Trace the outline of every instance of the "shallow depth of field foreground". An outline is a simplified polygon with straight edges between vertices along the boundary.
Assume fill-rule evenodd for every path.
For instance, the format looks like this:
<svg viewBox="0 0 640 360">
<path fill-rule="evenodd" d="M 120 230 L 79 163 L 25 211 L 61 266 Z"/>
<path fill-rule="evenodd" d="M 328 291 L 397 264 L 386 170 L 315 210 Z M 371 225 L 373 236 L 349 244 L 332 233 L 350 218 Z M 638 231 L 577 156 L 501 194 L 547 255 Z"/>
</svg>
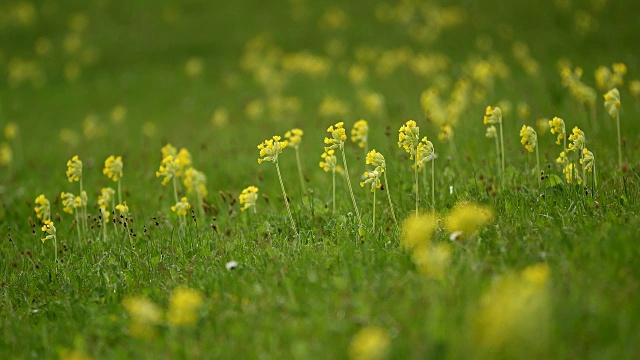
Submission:
<svg viewBox="0 0 640 360">
<path fill-rule="evenodd" d="M 0 3 L 0 359 L 410 359 L 633 359 L 640 353 L 640 62 L 638 2 L 603 0 L 548 0 L 533 2 L 402 0 L 314 1 L 310 0 L 236 1 L 7 0 Z"/>
</svg>

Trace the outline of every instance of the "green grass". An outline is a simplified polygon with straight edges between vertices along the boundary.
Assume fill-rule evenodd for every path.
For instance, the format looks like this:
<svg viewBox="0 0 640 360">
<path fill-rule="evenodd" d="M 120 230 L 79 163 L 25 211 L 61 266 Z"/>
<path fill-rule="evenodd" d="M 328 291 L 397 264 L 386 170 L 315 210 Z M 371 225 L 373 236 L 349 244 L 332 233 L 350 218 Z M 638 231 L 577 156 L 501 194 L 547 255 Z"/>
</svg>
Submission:
<svg viewBox="0 0 640 360">
<path fill-rule="evenodd" d="M 640 78 L 640 51 L 636 45 L 638 4 L 611 2 L 596 12 L 591 2 L 575 2 L 570 10 L 558 10 L 552 1 L 530 4 L 469 1 L 446 2 L 463 9 L 463 24 L 443 31 L 433 43 L 418 42 L 408 35 L 415 24 L 380 23 L 373 2 L 301 2 L 308 16 L 299 23 L 290 17 L 297 2 L 281 1 L 270 4 L 245 0 L 236 2 L 158 1 L 32 2 L 37 14 L 30 26 L 17 26 L 9 15 L 0 15 L 0 78 L 8 78 L 12 59 L 35 60 L 47 80 L 38 84 L 0 82 L 0 127 L 11 121 L 19 126 L 19 136 L 7 142 L 14 152 L 14 160 L 0 172 L 0 358 L 59 358 L 65 349 L 82 350 L 92 358 L 347 358 L 351 339 L 362 327 L 378 326 L 390 334 L 389 358 L 634 358 L 640 350 L 640 276 L 637 228 L 639 224 L 640 154 L 640 99 L 634 99 L 626 84 Z M 343 120 L 348 133 L 361 117 L 370 122 L 369 148 L 385 154 L 391 194 L 399 221 L 411 216 L 414 209 L 412 160 L 397 144 L 398 127 L 414 118 L 436 149 L 436 211 L 444 218 L 459 201 L 483 204 L 493 209 L 494 220 L 467 239 L 451 242 L 443 225 L 430 241 L 451 246 L 451 260 L 441 281 L 425 276 L 400 244 L 401 231 L 394 226 L 384 190 L 377 194 L 376 232 L 371 232 L 371 195 L 368 188 L 353 188 L 367 234 L 361 239 L 344 176 L 337 174 L 337 212 L 331 215 L 331 175 L 318 167 L 328 126 Z M 547 344 L 543 334 L 531 334 L 523 351 L 486 353 L 474 343 L 473 320 L 482 298 L 499 280 L 541 262 L 550 268 L 547 308 L 551 315 Z M 563 117 L 569 133 L 575 125 L 585 131 L 588 147 L 596 156 L 598 185 L 562 184 L 538 187 L 534 159 L 519 143 L 518 131 L 524 123 L 535 127 L 536 118 Z M 436 138 L 440 127 L 425 117 L 419 102 L 421 92 L 445 79 L 452 84 L 467 75 L 466 62 L 487 56 L 474 45 L 480 35 L 493 39 L 492 53 L 501 56 L 510 73 L 465 110 L 454 128 L 456 153 Z M 264 87 L 240 65 L 246 43 L 262 32 L 271 34 L 271 46 L 286 54 L 305 51 L 327 58 L 332 69 L 322 78 L 279 72 L 287 80 L 280 95 L 299 98 L 300 109 L 280 116 L 267 112 L 252 121 L 245 113 L 247 103 L 279 94 Z M 594 88 L 593 70 L 622 60 L 627 66 L 621 111 L 625 171 L 618 170 L 616 126 L 603 109 L 603 91 L 597 90 L 597 128 L 562 85 L 555 63 L 564 58 L 585 69 L 582 81 Z M 388 50 L 406 47 L 415 53 L 441 53 L 449 59 L 446 69 L 431 76 L 417 76 L 404 64 L 387 77 L 375 72 L 380 55 L 364 65 L 370 70 L 365 87 L 384 95 L 386 106 L 379 115 L 370 114 L 358 101 L 358 89 L 347 79 L 348 67 L 357 62 L 356 51 L 362 44 Z M 155 175 L 161 160 L 160 149 L 166 142 L 191 151 L 194 166 L 208 175 L 207 217 L 188 218 L 185 228 L 170 208 L 174 203 L 171 185 L 164 187 Z M 172 293 L 180 285 L 199 290 L 205 298 L 196 325 L 180 328 L 161 323 L 153 340 L 133 337 L 123 300 L 130 296 L 145 296 L 166 310 Z M 101 237 L 96 202 L 102 186 L 117 187 L 101 171 L 108 155 L 124 156 L 123 195 L 131 210 L 132 239 L 110 230 L 108 242 Z M 286 148 L 279 161 L 300 239 L 293 236 L 273 164 L 257 164 L 259 142 L 297 126 L 305 131 L 301 145 L 302 168 L 312 194 L 306 197 L 300 189 L 294 151 Z M 84 162 L 84 186 L 88 193 L 91 230 L 85 238 L 78 238 L 73 216 L 62 212 L 61 191 L 78 192 L 77 184 L 66 181 L 64 164 L 75 154 Z M 65 80 L 63 67 L 77 58 L 61 49 L 71 14 L 84 13 L 88 20 L 82 47 L 96 50 L 96 62 L 84 64 L 76 81 Z M 509 99 L 514 109 L 504 119 L 507 177 L 503 189 L 496 173 L 494 141 L 485 137 L 484 108 Z M 51 202 L 52 218 L 57 228 L 60 263 L 55 264 L 52 241 L 42 244 L 40 225 L 35 223 L 34 200 L 42 192 Z M 538 133 L 542 170 L 564 178 L 555 160 L 561 150 L 553 135 Z M 513 41 L 524 41 L 541 67 L 538 76 L 528 76 L 511 54 Z M 365 168 L 363 151 L 349 140 L 345 147 L 352 183 L 357 185 Z M 335 5 L 348 15 L 347 28 L 329 31 L 317 25 L 325 11 Z M 328 94 L 344 101 L 351 107 L 344 116 L 323 116 L 317 108 Z M 249 184 L 260 188 L 257 211 L 240 212 L 237 196 Z M 574 29 L 573 16 L 581 9 L 592 15 L 599 27 L 581 36 Z M 93 139 L 82 133 L 86 115 L 97 114 L 101 133 Z M 192 79 L 185 75 L 184 66 L 191 57 L 202 58 L 204 73 Z M 34 53 L 34 42 L 44 36 L 52 41 L 51 53 L 41 58 Z M 229 110 L 229 124 L 213 127 L 210 116 L 220 106 Z M 331 38 L 343 41 L 345 54 L 330 58 L 324 47 Z M 112 123 L 109 112 L 119 103 L 129 110 L 121 124 Z M 59 139 L 62 128 L 76 132 L 80 141 L 74 146 Z M 533 109 L 528 120 L 517 118 L 517 103 L 526 102 Z M 420 188 L 421 210 L 430 210 L 431 188 Z M 142 126 L 152 122 L 157 133 L 145 137 Z M 0 5 L 0 13 L 7 14 L 18 1 Z M 224 268 L 233 259 L 240 264 L 233 272 Z"/>
</svg>

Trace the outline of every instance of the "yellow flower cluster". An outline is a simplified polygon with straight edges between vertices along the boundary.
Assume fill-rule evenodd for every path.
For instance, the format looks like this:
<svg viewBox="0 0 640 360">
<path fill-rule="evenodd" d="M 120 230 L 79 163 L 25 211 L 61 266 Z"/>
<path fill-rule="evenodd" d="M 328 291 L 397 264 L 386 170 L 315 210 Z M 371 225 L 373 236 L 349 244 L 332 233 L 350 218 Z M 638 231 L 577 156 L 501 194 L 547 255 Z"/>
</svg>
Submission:
<svg viewBox="0 0 640 360">
<path fill-rule="evenodd" d="M 573 143 L 569 144 L 567 151 L 576 151 L 576 150 L 581 152 L 582 150 L 585 146 L 585 136 L 583 131 L 581 130 L 577 127 L 577 126 L 573 128 L 572 133 L 573 134 L 569 135 L 569 140 Z"/>
<path fill-rule="evenodd" d="M 367 153 L 366 160 L 366 164 L 375 166 L 377 171 L 381 172 L 381 173 L 385 171 L 386 169 L 386 164 L 384 156 L 380 153 L 373 149 Z"/>
<path fill-rule="evenodd" d="M 496 138 L 497 136 L 497 130 L 495 126 L 494 125 L 490 125 L 486 130 L 486 134 L 485 134 L 487 138 Z"/>
<path fill-rule="evenodd" d="M 620 99 L 620 94 L 618 89 L 614 88 L 606 93 L 604 96 L 605 102 L 604 106 L 610 114 L 612 118 L 616 119 L 619 114 L 619 109 L 621 104 Z"/>
<path fill-rule="evenodd" d="M 582 68 L 577 67 L 572 71 L 569 66 L 562 66 L 560 73 L 562 80 L 562 85 L 568 89 L 575 100 L 584 105 L 592 108 L 595 104 L 597 94 L 595 90 L 582 82 L 581 79 L 583 72 Z"/>
<path fill-rule="evenodd" d="M 416 154 L 418 145 L 420 143 L 419 128 L 414 120 L 408 120 L 399 130 L 399 137 L 398 146 L 405 149 L 406 152 L 410 154 L 410 159 L 413 159 Z"/>
<path fill-rule="evenodd" d="M 537 135 L 534 129 L 529 126 L 523 125 L 520 131 L 521 140 L 521 144 L 524 145 L 525 149 L 530 152 L 533 152 L 535 147 L 537 146 Z"/>
<path fill-rule="evenodd" d="M 180 201 L 178 202 L 173 206 L 171 206 L 171 210 L 176 213 L 180 216 L 186 216 L 189 209 L 190 211 L 191 207 L 191 206 L 188 202 L 186 197 L 182 197 Z"/>
<path fill-rule="evenodd" d="M 451 125 L 449 124 L 442 124 L 439 132 L 438 137 L 439 140 L 444 142 L 445 141 L 451 140 L 453 137 L 453 129 Z"/>
<path fill-rule="evenodd" d="M 276 164 L 278 160 L 278 156 L 282 151 L 282 150 L 288 146 L 288 141 L 280 141 L 281 137 L 276 135 L 258 145 L 260 159 L 259 157 L 258 162 L 260 164 L 265 161 L 270 161 Z"/>
<path fill-rule="evenodd" d="M 433 160 L 438 157 L 434 150 L 434 147 L 431 141 L 427 140 L 426 135 L 418 145 L 417 153 L 418 159 L 418 165 L 421 169 L 427 162 Z"/>
<path fill-rule="evenodd" d="M 198 319 L 198 312 L 204 300 L 203 296 L 199 291 L 183 287 L 180 287 L 174 290 L 169 301 L 169 309 L 167 315 L 167 320 L 170 325 L 175 326 L 191 326 L 195 325 Z"/>
<path fill-rule="evenodd" d="M 386 357 L 391 338 L 390 337 L 389 332 L 382 328 L 374 326 L 368 326 L 358 331 L 351 340 L 348 352 L 350 360 L 372 360 L 383 359 Z"/>
<path fill-rule="evenodd" d="M 67 162 L 67 166 L 68 168 L 66 174 L 68 178 L 69 182 L 80 181 L 82 176 L 82 172 L 83 164 L 81 160 L 80 161 L 77 155 Z"/>
<path fill-rule="evenodd" d="M 342 149 L 345 141 L 347 140 L 346 131 L 344 128 L 344 122 L 339 122 L 331 126 L 326 130 L 331 134 L 331 138 L 325 136 L 324 143 L 328 145 L 328 149 L 334 149 L 338 148 Z"/>
<path fill-rule="evenodd" d="M 624 76 L 627 72 L 627 66 L 623 63 L 613 63 L 611 69 L 605 66 L 601 66 L 597 68 L 594 74 L 598 88 L 601 90 L 605 90 L 613 88 L 617 86 L 622 86 L 624 83 Z"/>
<path fill-rule="evenodd" d="M 80 196 L 76 196 L 71 193 L 63 192 L 61 194 L 62 202 L 64 211 L 70 214 L 74 214 L 74 209 L 78 208 L 82 206 L 82 200 Z"/>
<path fill-rule="evenodd" d="M 562 118 L 554 117 L 553 120 L 549 121 L 549 125 L 551 129 L 551 133 L 554 134 L 558 134 L 556 144 L 560 145 L 562 139 L 564 139 L 566 135 L 566 131 L 565 124 Z"/>
<path fill-rule="evenodd" d="M 185 175 L 183 182 L 189 194 L 198 194 L 198 196 L 202 198 L 208 196 L 208 191 L 206 187 L 207 179 L 206 175 L 192 167 L 186 170 Z"/>
<path fill-rule="evenodd" d="M 50 240 L 55 238 L 57 230 L 56 229 L 53 222 L 50 220 L 43 220 L 43 225 L 41 229 L 46 235 L 45 237 L 40 240 L 44 243 L 46 240 Z"/>
<path fill-rule="evenodd" d="M 351 131 L 351 140 L 356 143 L 357 143 L 360 148 L 365 148 L 368 142 L 368 135 L 369 129 L 368 124 L 366 120 L 361 119 L 355 123 Z"/>
<path fill-rule="evenodd" d="M 487 106 L 483 120 L 483 121 L 485 125 L 490 124 L 498 124 L 502 122 L 502 112 L 500 108 L 501 107 L 495 107 Z"/>
<path fill-rule="evenodd" d="M 377 170 L 372 170 L 374 171 L 368 171 L 364 172 L 365 179 L 362 183 L 361 181 L 359 186 L 364 187 L 366 183 L 371 185 L 371 192 L 374 192 L 376 188 L 379 189 L 381 188 L 381 184 L 380 180 L 381 172 Z"/>
<path fill-rule="evenodd" d="M 472 236 L 484 225 L 490 223 L 493 219 L 493 211 L 488 207 L 470 203 L 462 203 L 455 206 L 446 218 L 445 221 L 445 225 L 451 235 L 451 239 L 468 238 Z"/>
<path fill-rule="evenodd" d="M 585 171 L 592 172 L 594 167 L 595 159 L 593 153 L 589 151 L 586 147 L 582 149 L 583 156 L 580 160 L 580 164 L 582 164 Z"/>
<path fill-rule="evenodd" d="M 319 162 L 319 166 L 326 172 L 335 172 L 337 167 L 337 159 L 335 155 L 335 150 L 333 149 L 325 149 L 325 150 L 321 156 L 323 160 Z"/>
<path fill-rule="evenodd" d="M 108 211 L 108 206 L 113 204 L 113 198 L 115 194 L 115 190 L 109 187 L 101 188 L 101 194 L 98 198 L 98 205 L 99 207 L 105 222 L 109 220 L 110 215 L 110 211 Z"/>
<path fill-rule="evenodd" d="M 36 213 L 36 217 L 43 222 L 50 219 L 50 203 L 43 194 L 41 194 L 35 199 L 35 203 L 36 205 L 34 209 Z"/>
<path fill-rule="evenodd" d="M 125 200 L 122 204 L 120 204 L 116 205 L 115 209 L 119 211 L 120 215 L 126 217 L 129 215 L 129 208 Z"/>
<path fill-rule="evenodd" d="M 163 314 L 161 308 L 144 296 L 129 296 L 123 300 L 123 305 L 131 320 L 129 327 L 130 334 L 135 337 L 149 339 L 154 337 L 157 331 L 156 326 L 162 322 Z"/>
<path fill-rule="evenodd" d="M 241 211 L 244 211 L 248 209 L 253 207 L 255 211 L 256 203 L 258 196 L 259 189 L 254 186 L 250 186 L 245 188 L 239 196 L 239 201 L 242 206 Z"/>
<path fill-rule="evenodd" d="M 116 182 L 123 176 L 123 164 L 121 156 L 115 157 L 112 155 L 105 160 L 105 165 L 102 173 L 106 175 L 111 179 Z"/>
<path fill-rule="evenodd" d="M 156 177 L 164 177 L 162 184 L 164 186 L 178 173 L 179 167 L 177 163 L 174 159 L 174 155 L 168 155 L 164 157 L 158 171 L 156 171 Z"/>
<path fill-rule="evenodd" d="M 304 131 L 298 128 L 295 128 L 285 133 L 285 138 L 288 142 L 288 143 L 292 145 L 293 148 L 298 149 L 300 145 Z"/>
</svg>

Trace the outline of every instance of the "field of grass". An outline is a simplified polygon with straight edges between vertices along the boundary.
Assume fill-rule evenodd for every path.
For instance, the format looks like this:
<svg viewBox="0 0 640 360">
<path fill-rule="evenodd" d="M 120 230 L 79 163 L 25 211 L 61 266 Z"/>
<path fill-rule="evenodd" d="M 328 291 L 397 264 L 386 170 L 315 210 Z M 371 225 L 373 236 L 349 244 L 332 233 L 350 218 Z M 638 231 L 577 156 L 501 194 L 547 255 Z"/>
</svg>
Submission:
<svg viewBox="0 0 640 360">
<path fill-rule="evenodd" d="M 222 358 L 329 359 L 488 358 L 633 359 L 640 353 L 640 198 L 640 49 L 637 45 L 639 2 L 606 0 L 518 2 L 464 0 L 338 1 L 284 0 L 273 1 L 63 1 L 7 0 L 0 7 L 0 84 L 0 359 Z M 418 141 L 427 136 L 435 151 L 414 173 L 414 159 L 399 143 L 399 129 L 411 119 L 419 126 Z M 296 161 L 295 140 L 278 154 L 277 166 L 259 153 L 258 144 L 296 128 L 303 130 Z M 347 140 L 336 144 L 335 198 L 332 172 L 320 168 L 328 127 L 343 121 Z M 620 137 L 603 95 L 618 88 Z M 368 122 L 368 137 L 364 149 L 351 139 L 351 129 L 360 118 Z M 102 171 L 111 155 L 122 158 L 122 175 L 119 184 Z M 486 106 L 502 111 L 495 138 L 487 137 Z M 76 155 L 82 163 L 81 182 L 69 180 L 68 163 Z M 531 153 L 520 141 L 523 124 L 538 134 Z M 384 154 L 386 170 L 366 163 L 368 149 Z M 556 116 L 566 123 L 566 144 L 548 126 Z M 254 207 L 240 193 L 250 185 L 259 188 Z M 164 186 L 161 165 L 180 169 Z M 380 177 L 381 185 L 373 193 L 364 172 Z M 98 202 L 107 187 L 114 189 L 113 201 Z M 43 203 L 41 196 L 49 200 L 50 214 L 33 211 Z M 190 167 L 207 176 L 197 192 L 198 181 Z M 175 158 L 166 158 L 169 143 L 176 148 Z M 566 145 L 566 162 L 556 161 Z M 73 193 L 68 207 L 62 193 Z"/>
</svg>

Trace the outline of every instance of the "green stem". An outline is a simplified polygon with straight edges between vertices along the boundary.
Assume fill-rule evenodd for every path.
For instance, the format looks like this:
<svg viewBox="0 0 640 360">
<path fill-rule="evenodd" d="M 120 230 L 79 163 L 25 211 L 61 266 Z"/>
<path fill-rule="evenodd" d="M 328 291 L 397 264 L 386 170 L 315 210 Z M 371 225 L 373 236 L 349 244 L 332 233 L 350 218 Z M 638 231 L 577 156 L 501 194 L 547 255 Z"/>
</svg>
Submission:
<svg viewBox="0 0 640 360">
<path fill-rule="evenodd" d="M 173 185 L 175 201 L 177 204 L 179 201 L 177 191 L 177 180 L 175 174 L 172 179 L 173 181 Z"/>
<path fill-rule="evenodd" d="M 345 171 L 346 178 L 350 194 L 359 224 L 359 228 L 362 228 L 362 223 L 359 211 L 356 202 L 353 192 L 351 184 L 350 179 L 345 153 L 343 147 L 341 143 L 340 148 L 342 154 Z"/>
<path fill-rule="evenodd" d="M 300 180 L 301 190 L 303 194 L 306 193 L 304 183 L 304 179 L 303 174 L 301 168 L 301 163 L 299 153 L 299 149 L 296 147 L 295 149 L 296 159 L 298 170 L 298 172 Z"/>
<path fill-rule="evenodd" d="M 336 195 L 336 191 L 335 168 L 332 172 L 332 206 L 333 204 L 332 211 L 332 215 L 335 215 L 336 207 L 336 198 L 335 193 Z"/>
<path fill-rule="evenodd" d="M 58 251 L 57 250 L 57 236 L 55 235 L 53 236 L 54 244 L 54 257 L 55 261 L 56 271 L 57 273 L 58 268 L 58 264 L 57 255 Z"/>
<path fill-rule="evenodd" d="M 505 154 L 503 136 L 503 130 L 502 121 L 500 121 L 500 132 L 501 152 L 501 179 L 502 185 L 504 188 L 504 184 L 505 178 L 504 180 L 505 174 Z"/>
<path fill-rule="evenodd" d="M 122 180 L 118 179 L 118 198 L 119 204 L 122 204 L 122 197 L 121 193 L 122 195 L 121 186 L 121 181 Z"/>
<path fill-rule="evenodd" d="M 386 174 L 386 170 L 382 173 L 384 174 L 385 182 L 385 187 L 389 204 L 394 222 L 396 225 L 397 226 L 398 226 L 398 222 L 395 215 L 393 204 L 391 199 L 389 187 L 387 178 Z"/>
<path fill-rule="evenodd" d="M 373 231 L 375 234 L 375 230 L 376 214 L 376 192 L 374 188 L 373 197 Z"/>
<path fill-rule="evenodd" d="M 84 202 L 83 205 L 83 217 L 82 221 L 83 227 L 83 231 L 86 237 L 87 229 L 87 221 L 86 223 L 87 217 L 86 202 Z M 79 185 L 80 187 L 80 195 L 82 199 L 83 189 L 83 184 L 82 177 L 80 177 Z"/>
<path fill-rule="evenodd" d="M 289 217 L 291 222 L 292 228 L 297 238 L 298 237 L 299 237 L 292 214 L 290 208 L 287 197 L 280 171 L 278 162 L 276 161 L 275 163 L 279 180 L 281 187 L 282 193 L 283 191 L 284 200 Z"/>
<path fill-rule="evenodd" d="M 415 162 L 414 167 L 415 187 L 415 213 L 416 217 L 418 217 L 419 203 L 419 194 L 418 179 L 418 175 L 417 171 L 418 169 L 418 165 L 417 150 L 414 156 Z"/>
<path fill-rule="evenodd" d="M 80 225 L 78 215 L 78 211 L 75 211 L 76 223 L 76 227 L 78 234 L 78 238 L 80 242 L 81 240 L 81 236 Z"/>
<path fill-rule="evenodd" d="M 432 208 L 435 209 L 435 158 L 434 158 L 431 160 L 432 164 L 432 189 L 431 187 L 432 193 Z"/>
<path fill-rule="evenodd" d="M 618 155 L 619 165 L 619 169 L 622 169 L 623 164 L 622 160 L 621 143 L 621 138 L 620 121 L 619 112 L 616 117 L 617 134 L 618 140 Z"/>
<path fill-rule="evenodd" d="M 538 179 L 538 184 L 540 188 L 541 182 L 541 174 L 539 158 L 539 150 L 537 144 L 535 148 L 536 150 L 536 175 Z"/>
<path fill-rule="evenodd" d="M 495 136 L 496 152 L 496 157 L 497 173 L 500 174 L 501 174 L 500 152 L 500 147 L 499 140 L 497 136 Z"/>
</svg>

